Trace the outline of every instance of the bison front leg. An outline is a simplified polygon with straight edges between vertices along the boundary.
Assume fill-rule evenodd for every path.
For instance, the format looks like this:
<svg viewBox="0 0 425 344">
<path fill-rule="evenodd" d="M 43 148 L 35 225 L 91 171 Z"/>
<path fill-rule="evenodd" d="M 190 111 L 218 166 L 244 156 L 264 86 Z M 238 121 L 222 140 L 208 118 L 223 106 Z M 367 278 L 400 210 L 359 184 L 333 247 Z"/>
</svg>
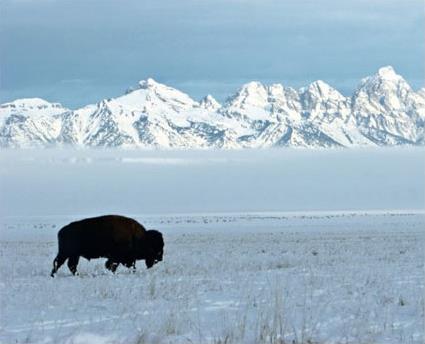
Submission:
<svg viewBox="0 0 425 344">
<path fill-rule="evenodd" d="M 115 273 L 116 270 L 119 264 L 119 263 L 114 261 L 110 259 L 109 259 L 105 262 L 105 266 L 106 268 L 114 273 Z"/>
<path fill-rule="evenodd" d="M 146 258 L 145 260 L 145 264 L 147 268 L 148 269 L 152 267 L 155 263 L 155 260 L 151 258 Z"/>
<path fill-rule="evenodd" d="M 73 275 L 75 275 L 77 271 L 77 267 L 79 260 L 79 256 L 73 256 L 68 259 L 68 267 L 70 271 L 71 271 Z"/>
</svg>

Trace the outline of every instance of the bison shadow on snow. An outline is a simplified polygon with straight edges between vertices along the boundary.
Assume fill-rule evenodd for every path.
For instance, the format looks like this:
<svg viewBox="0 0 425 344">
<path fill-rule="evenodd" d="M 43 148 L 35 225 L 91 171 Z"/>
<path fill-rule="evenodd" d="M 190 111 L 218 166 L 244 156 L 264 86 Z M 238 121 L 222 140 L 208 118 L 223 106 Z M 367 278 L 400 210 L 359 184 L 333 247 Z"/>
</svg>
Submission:
<svg viewBox="0 0 425 344">
<path fill-rule="evenodd" d="M 164 243 L 162 235 L 159 231 L 153 230 L 147 230 L 139 223 L 133 219 L 116 215 L 109 215 L 85 219 L 71 223 L 62 228 L 58 233 L 58 253 L 53 262 L 53 269 L 51 273 L 52 278 L 58 270 L 68 258 L 68 266 L 71 272 L 75 275 L 77 271 L 77 267 L 80 256 L 89 260 L 102 257 L 107 258 L 105 266 L 108 270 L 114 272 L 120 264 L 135 270 L 135 265 L 137 260 L 145 260 L 146 268 L 150 268 L 155 264 L 162 260 L 163 256 Z"/>
</svg>

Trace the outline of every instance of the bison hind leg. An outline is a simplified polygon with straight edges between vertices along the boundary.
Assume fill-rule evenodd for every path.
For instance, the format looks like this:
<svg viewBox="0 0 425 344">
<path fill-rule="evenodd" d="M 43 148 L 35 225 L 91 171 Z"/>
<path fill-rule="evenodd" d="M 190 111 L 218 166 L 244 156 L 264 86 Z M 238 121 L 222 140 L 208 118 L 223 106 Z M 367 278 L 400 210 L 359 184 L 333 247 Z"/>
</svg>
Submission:
<svg viewBox="0 0 425 344">
<path fill-rule="evenodd" d="M 71 256 L 68 260 L 68 267 L 70 271 L 71 271 L 73 275 L 75 275 L 77 271 L 77 267 L 79 260 L 79 256 Z"/>
<path fill-rule="evenodd" d="M 124 263 L 125 266 L 130 269 L 131 268 L 133 273 L 137 272 L 136 271 L 136 260 L 129 260 Z"/>
<path fill-rule="evenodd" d="M 51 272 L 51 277 L 54 277 L 55 274 L 58 270 L 64 263 L 66 260 L 68 258 L 61 255 L 59 253 L 54 260 L 53 263 L 53 268 Z"/>
<path fill-rule="evenodd" d="M 119 263 L 114 261 L 110 259 L 109 259 L 105 262 L 105 266 L 106 268 L 114 273 L 115 273 L 116 270 L 119 264 Z"/>
</svg>

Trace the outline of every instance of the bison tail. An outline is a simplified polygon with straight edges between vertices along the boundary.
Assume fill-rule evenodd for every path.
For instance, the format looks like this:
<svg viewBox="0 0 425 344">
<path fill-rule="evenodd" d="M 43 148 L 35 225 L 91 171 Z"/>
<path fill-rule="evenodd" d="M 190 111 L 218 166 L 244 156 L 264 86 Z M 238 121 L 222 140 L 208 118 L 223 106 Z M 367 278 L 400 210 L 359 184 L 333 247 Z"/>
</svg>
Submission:
<svg viewBox="0 0 425 344">
<path fill-rule="evenodd" d="M 67 258 L 68 257 L 64 257 L 59 254 L 58 254 L 54 260 L 53 263 L 53 268 L 50 275 L 52 277 L 54 277 L 55 273 L 57 272 L 61 265 L 63 265 Z"/>
</svg>

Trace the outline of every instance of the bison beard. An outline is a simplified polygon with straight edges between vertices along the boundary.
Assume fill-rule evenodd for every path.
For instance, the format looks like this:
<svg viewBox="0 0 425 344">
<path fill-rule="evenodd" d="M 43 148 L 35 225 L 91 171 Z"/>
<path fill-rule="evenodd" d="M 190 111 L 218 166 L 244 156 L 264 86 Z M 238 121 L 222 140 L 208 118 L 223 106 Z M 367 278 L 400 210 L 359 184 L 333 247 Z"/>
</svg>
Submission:
<svg viewBox="0 0 425 344">
<path fill-rule="evenodd" d="M 73 222 L 62 228 L 58 233 L 58 241 L 59 251 L 53 263 L 52 277 L 68 258 L 68 266 L 71 272 L 75 275 L 80 256 L 89 260 L 103 257 L 107 259 L 104 267 L 114 272 L 120 263 L 129 268 L 135 269 L 136 260 L 144 260 L 148 269 L 156 263 L 162 260 L 164 244 L 162 235 L 159 231 L 153 230 L 146 230 L 143 226 L 133 219 L 121 216 L 111 215 L 85 219 L 79 221 Z"/>
</svg>

